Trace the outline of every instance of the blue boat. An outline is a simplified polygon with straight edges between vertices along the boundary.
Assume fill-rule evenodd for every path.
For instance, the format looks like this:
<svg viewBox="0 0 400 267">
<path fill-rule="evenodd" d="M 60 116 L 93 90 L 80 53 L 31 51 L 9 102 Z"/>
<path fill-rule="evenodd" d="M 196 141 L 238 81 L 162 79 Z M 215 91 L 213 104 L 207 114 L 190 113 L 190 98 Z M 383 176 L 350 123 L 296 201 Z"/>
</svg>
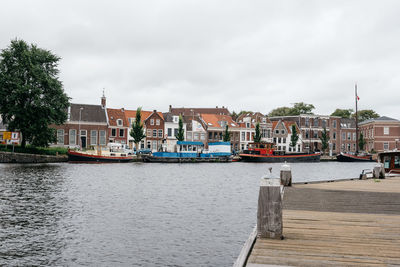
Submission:
<svg viewBox="0 0 400 267">
<path fill-rule="evenodd" d="M 142 156 L 144 162 L 169 162 L 173 163 L 190 162 L 231 162 L 232 158 L 231 147 L 230 142 L 220 142 L 208 143 L 208 150 L 204 149 L 204 145 L 202 142 L 186 141 L 178 141 L 176 145 L 176 152 L 154 152 L 150 155 Z"/>
</svg>

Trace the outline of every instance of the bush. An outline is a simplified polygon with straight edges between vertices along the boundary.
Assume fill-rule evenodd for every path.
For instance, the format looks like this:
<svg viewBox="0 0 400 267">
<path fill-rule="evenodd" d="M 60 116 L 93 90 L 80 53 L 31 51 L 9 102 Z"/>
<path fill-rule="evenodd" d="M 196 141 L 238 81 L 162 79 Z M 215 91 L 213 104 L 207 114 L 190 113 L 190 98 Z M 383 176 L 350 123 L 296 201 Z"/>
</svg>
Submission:
<svg viewBox="0 0 400 267">
<path fill-rule="evenodd" d="M 23 148 L 19 145 L 15 145 L 17 146 L 14 146 L 14 152 L 19 153 L 37 154 L 44 155 L 56 155 L 58 151 L 58 155 L 62 155 L 67 154 L 68 149 L 67 148 L 59 147 L 50 147 L 46 148 L 42 147 L 36 147 L 28 145 L 24 148 Z M 0 144 L 0 151 L 12 152 L 13 150 L 13 149 L 12 145 L 8 145 Z"/>
</svg>

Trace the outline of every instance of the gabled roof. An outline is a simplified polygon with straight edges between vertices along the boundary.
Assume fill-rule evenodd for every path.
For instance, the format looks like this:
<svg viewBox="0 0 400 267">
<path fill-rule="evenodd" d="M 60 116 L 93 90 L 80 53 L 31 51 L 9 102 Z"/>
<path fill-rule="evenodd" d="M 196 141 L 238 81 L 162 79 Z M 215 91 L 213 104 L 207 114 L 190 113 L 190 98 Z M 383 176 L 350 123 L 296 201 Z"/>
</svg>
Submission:
<svg viewBox="0 0 400 267">
<path fill-rule="evenodd" d="M 278 125 L 278 124 L 282 123 L 282 124 L 286 129 L 289 134 L 293 133 L 292 132 L 291 127 L 292 129 L 292 125 L 295 125 L 298 135 L 300 132 L 300 130 L 295 122 L 291 121 L 284 121 L 280 120 L 278 121 L 272 121 L 272 130 L 276 130 L 275 129 Z"/>
<path fill-rule="evenodd" d="M 115 109 L 107 108 L 107 112 L 109 124 L 111 126 L 118 126 L 117 124 L 117 120 L 120 119 L 122 120 L 123 124 L 122 126 L 127 127 L 129 126 L 127 118 L 126 118 L 124 109 Z"/>
<path fill-rule="evenodd" d="M 201 114 L 201 117 L 207 126 L 208 127 L 214 127 L 219 128 L 226 127 L 220 124 L 222 121 L 226 121 L 228 124 L 228 128 L 237 128 L 239 127 L 237 123 L 233 121 L 232 117 L 228 115 L 207 114 Z"/>
<path fill-rule="evenodd" d="M 104 107 L 103 109 L 101 105 L 99 105 L 77 104 L 71 103 L 70 108 L 69 121 L 73 121 L 77 122 L 79 121 L 84 122 L 88 122 L 107 123 L 106 113 Z"/>
<path fill-rule="evenodd" d="M 250 117 L 256 121 L 254 122 L 261 122 L 261 118 L 265 117 L 266 118 L 266 122 L 269 123 L 270 121 L 268 117 L 259 112 L 244 112 L 246 113 L 242 113 L 236 120 L 238 122 L 242 120 L 246 117 Z"/>
<path fill-rule="evenodd" d="M 141 122 L 144 123 L 153 113 L 153 111 L 147 111 L 141 110 Z M 129 118 L 136 118 L 136 110 L 125 110 L 125 115 L 127 122 Z M 164 118 L 162 112 L 157 112 L 158 115 L 162 118 Z"/>
</svg>

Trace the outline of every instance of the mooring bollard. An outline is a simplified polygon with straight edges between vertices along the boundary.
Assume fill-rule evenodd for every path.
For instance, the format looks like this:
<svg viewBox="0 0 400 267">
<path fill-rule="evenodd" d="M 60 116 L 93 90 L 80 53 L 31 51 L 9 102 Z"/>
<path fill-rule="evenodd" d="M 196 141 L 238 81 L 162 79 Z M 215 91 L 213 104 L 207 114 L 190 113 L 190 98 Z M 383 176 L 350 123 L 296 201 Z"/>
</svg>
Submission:
<svg viewBox="0 0 400 267">
<path fill-rule="evenodd" d="M 374 168 L 373 171 L 373 177 L 377 179 L 380 178 L 385 178 L 385 172 L 384 167 L 382 163 L 377 163 Z"/>
<path fill-rule="evenodd" d="M 258 203 L 257 222 L 257 237 L 262 238 L 279 239 L 283 239 L 282 208 L 282 198 L 283 186 L 281 186 L 280 178 L 273 178 L 271 173 L 272 168 L 270 168 L 270 174 L 261 178 Z"/>
<path fill-rule="evenodd" d="M 280 171 L 280 175 L 281 183 L 283 186 L 291 186 L 292 184 L 292 174 L 290 165 L 289 165 L 285 162 L 281 167 Z"/>
</svg>

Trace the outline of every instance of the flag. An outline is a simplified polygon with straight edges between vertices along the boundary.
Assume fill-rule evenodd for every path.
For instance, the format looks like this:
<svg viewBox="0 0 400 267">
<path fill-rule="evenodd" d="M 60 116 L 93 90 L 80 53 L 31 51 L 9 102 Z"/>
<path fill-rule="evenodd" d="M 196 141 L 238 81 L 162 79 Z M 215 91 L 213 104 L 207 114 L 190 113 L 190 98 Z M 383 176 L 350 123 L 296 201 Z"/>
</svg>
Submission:
<svg viewBox="0 0 400 267">
<path fill-rule="evenodd" d="M 359 102 L 360 99 L 358 95 L 357 94 L 357 99 Z"/>
</svg>

